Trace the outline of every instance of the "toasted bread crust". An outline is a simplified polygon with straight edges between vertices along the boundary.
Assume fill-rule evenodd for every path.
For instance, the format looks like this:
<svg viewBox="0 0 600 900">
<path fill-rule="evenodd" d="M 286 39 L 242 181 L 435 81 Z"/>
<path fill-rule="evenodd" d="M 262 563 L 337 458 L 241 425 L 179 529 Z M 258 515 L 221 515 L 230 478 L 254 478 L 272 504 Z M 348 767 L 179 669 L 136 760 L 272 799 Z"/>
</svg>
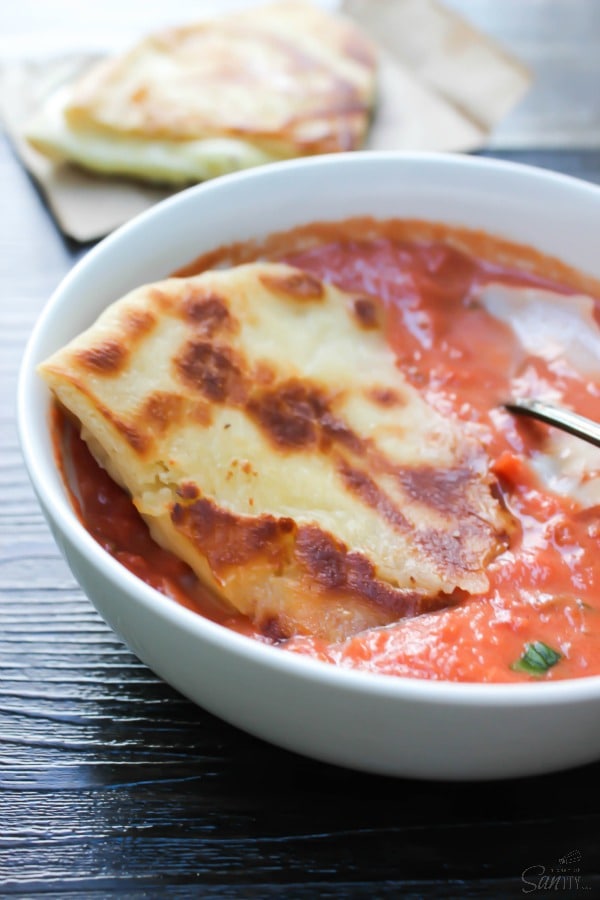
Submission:
<svg viewBox="0 0 600 900">
<path fill-rule="evenodd" d="M 60 401 L 81 421 L 84 436 L 98 459 L 129 492 L 159 543 L 178 554 L 226 601 L 271 634 L 311 633 L 331 640 L 452 603 L 461 592 L 479 593 L 487 588 L 486 565 L 504 548 L 509 518 L 494 494 L 484 450 L 456 421 L 443 419 L 404 379 L 385 340 L 382 310 L 376 299 L 348 294 L 287 265 L 257 263 L 184 279 L 172 279 L 138 289 L 110 307 L 90 329 L 44 363 L 40 371 Z"/>
<path fill-rule="evenodd" d="M 149 36 L 124 55 L 93 68 L 76 86 L 65 113 L 68 124 L 75 129 L 94 129 L 110 133 L 180 141 L 211 137 L 251 138 L 256 144 L 286 155 L 356 149 L 362 142 L 373 102 L 376 61 L 374 48 L 360 30 L 349 21 L 325 13 L 309 3 L 291 2 L 264 6 L 252 11 L 200 22 Z"/>
</svg>

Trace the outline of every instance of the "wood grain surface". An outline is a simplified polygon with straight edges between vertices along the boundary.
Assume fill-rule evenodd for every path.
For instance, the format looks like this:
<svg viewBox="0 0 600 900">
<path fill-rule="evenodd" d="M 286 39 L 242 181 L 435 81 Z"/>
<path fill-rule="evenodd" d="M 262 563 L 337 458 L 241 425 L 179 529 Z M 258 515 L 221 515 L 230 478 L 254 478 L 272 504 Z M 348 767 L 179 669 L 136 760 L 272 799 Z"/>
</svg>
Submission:
<svg viewBox="0 0 600 900">
<path fill-rule="evenodd" d="M 103 623 L 72 578 L 45 525 L 22 464 L 15 424 L 15 395 L 18 366 L 27 337 L 48 295 L 86 248 L 67 243 L 57 231 L 35 187 L 19 165 L 7 141 L 0 139 L 0 317 L 0 896 L 68 896 L 300 898 L 454 898 L 542 896 L 600 897 L 600 817 L 597 782 L 600 764 L 546 777 L 473 785 L 423 782 L 368 776 L 320 764 L 277 749 L 236 730 L 183 699 L 142 665 Z M 494 154 L 560 170 L 600 183 L 600 149 L 520 149 Z M 547 874 L 560 871 L 560 858 L 576 852 L 579 883 L 560 884 L 551 892 L 540 891 L 533 880 L 543 866 Z"/>
</svg>

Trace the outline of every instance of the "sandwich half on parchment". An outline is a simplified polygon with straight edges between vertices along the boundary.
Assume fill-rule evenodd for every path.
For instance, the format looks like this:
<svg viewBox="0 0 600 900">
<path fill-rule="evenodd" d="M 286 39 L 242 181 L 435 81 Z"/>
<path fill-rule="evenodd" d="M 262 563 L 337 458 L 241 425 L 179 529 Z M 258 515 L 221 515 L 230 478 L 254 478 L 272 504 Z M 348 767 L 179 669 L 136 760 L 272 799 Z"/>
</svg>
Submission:
<svg viewBox="0 0 600 900">
<path fill-rule="evenodd" d="M 376 96 L 376 55 L 374 45 L 355 24 L 300 0 L 285 1 L 164 31 L 147 37 L 123 55 L 101 61 L 75 82 L 55 92 L 25 128 L 30 145 L 57 160 L 71 161 L 90 170 L 180 186 L 267 162 L 307 155 L 352 150 L 361 147 L 367 134 Z"/>
</svg>

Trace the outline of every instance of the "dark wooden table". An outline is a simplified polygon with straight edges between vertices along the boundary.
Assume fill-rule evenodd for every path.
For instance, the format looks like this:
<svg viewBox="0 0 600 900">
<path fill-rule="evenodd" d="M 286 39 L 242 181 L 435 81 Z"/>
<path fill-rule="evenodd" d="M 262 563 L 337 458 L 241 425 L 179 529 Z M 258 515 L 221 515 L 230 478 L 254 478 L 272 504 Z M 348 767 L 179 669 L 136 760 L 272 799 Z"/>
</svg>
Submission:
<svg viewBox="0 0 600 900">
<path fill-rule="evenodd" d="M 0 895 L 98 896 L 246 898 L 439 897 L 600 896 L 600 816 L 597 787 L 600 765 L 540 778 L 481 784 L 426 783 L 368 776 L 323 765 L 271 747 L 227 725 L 183 699 L 142 665 L 102 622 L 72 578 L 45 526 L 22 464 L 15 426 L 15 394 L 18 365 L 28 333 L 51 291 L 85 249 L 61 238 L 32 182 L 23 171 L 6 140 L 0 138 L 0 490 Z M 494 149 L 492 154 L 549 167 L 600 182 L 600 147 L 572 148 Z M 554 890 L 543 890 L 541 876 L 554 879 Z"/>
</svg>

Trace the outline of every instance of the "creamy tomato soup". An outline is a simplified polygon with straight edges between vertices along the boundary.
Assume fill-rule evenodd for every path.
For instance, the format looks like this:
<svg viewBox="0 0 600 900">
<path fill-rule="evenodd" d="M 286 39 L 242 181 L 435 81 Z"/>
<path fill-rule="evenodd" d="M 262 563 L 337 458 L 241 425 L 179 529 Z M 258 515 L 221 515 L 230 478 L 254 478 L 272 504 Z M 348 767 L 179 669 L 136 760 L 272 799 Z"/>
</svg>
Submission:
<svg viewBox="0 0 600 900">
<path fill-rule="evenodd" d="M 541 424 L 512 416 L 501 405 L 515 395 L 547 398 L 600 421 L 600 306 L 598 287 L 555 261 L 481 234 L 416 222 L 378 222 L 362 219 L 334 225 L 307 226 L 255 245 L 247 244 L 221 249 L 199 259 L 178 274 L 195 274 L 209 268 L 262 258 L 284 260 L 348 290 L 377 298 L 385 310 L 388 339 L 404 375 L 439 412 L 457 418 L 485 446 L 503 501 L 517 522 L 508 549 L 488 565 L 489 591 L 476 596 L 456 593 L 454 606 L 365 632 L 333 645 L 304 635 L 278 641 L 281 647 L 343 666 L 395 675 L 454 681 L 503 682 L 562 679 L 600 674 L 600 450 Z M 83 523 L 104 548 L 141 579 L 184 605 L 231 628 L 270 643 L 277 639 L 256 632 L 246 620 L 224 609 L 204 589 L 187 566 L 155 544 L 128 497 L 94 461 L 73 425 L 56 409 L 57 443 L 74 501 Z"/>
</svg>

